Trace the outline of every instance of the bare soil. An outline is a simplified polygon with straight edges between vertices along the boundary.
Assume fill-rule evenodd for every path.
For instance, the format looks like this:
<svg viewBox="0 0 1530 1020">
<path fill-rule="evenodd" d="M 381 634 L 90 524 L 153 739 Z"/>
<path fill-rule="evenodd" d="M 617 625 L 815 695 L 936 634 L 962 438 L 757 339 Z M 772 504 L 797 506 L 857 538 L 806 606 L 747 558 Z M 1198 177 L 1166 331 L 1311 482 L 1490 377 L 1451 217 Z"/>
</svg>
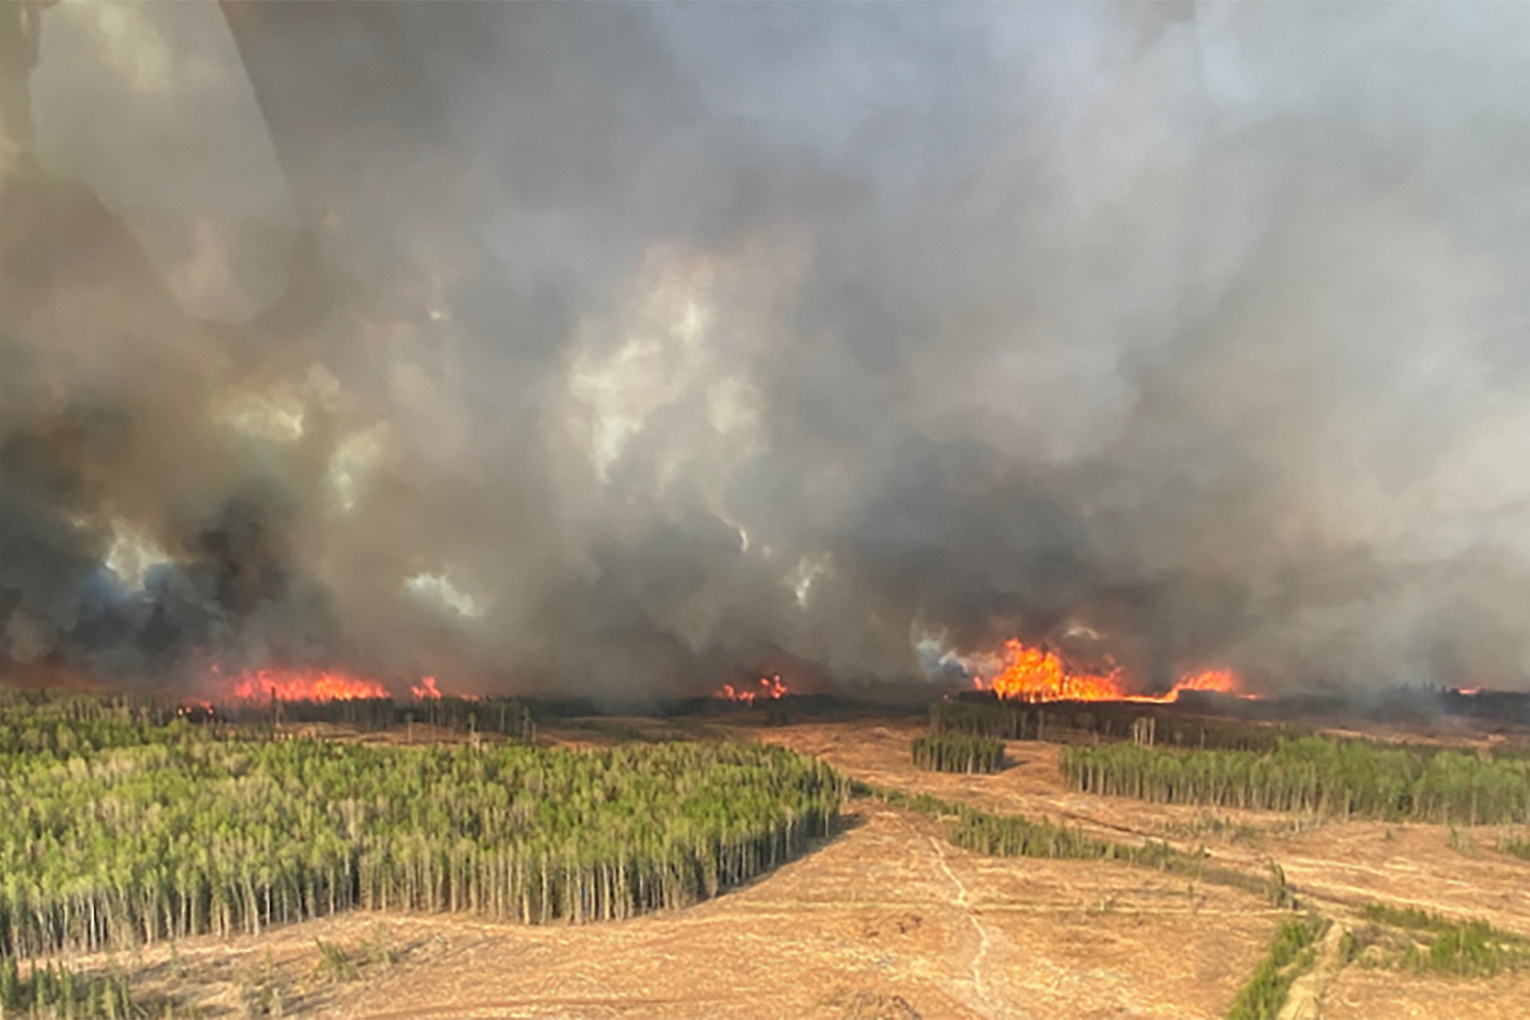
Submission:
<svg viewBox="0 0 1530 1020">
<path fill-rule="evenodd" d="M 1501 928 L 1530 936 L 1530 863 L 1495 851 L 1497 828 L 1453 829 L 1443 825 L 1395 824 L 1365 820 L 1295 818 L 1277 813 L 1150 804 L 1130 799 L 1080 794 L 1066 788 L 1057 765 L 1062 746 L 1032 742 L 1008 742 L 1006 770 L 990 776 L 925 772 L 914 768 L 907 745 L 924 728 L 913 721 L 867 725 L 821 724 L 756 730 L 756 737 L 822 757 L 862 781 L 969 803 L 995 811 L 1051 818 L 1118 840 L 1160 838 L 1187 849 L 1204 846 L 1218 863 L 1256 873 L 1275 860 L 1302 901 L 1345 926 L 1355 924 L 1364 905 L 1378 900 L 1459 918 L 1480 917 Z M 1350 967 L 1335 972 L 1324 985 L 1311 990 L 1319 1010 L 1303 1016 L 1366 1017 L 1420 1016 L 1530 1017 L 1530 975 L 1507 975 L 1487 980 L 1419 976 Z"/>
<path fill-rule="evenodd" d="M 1270 812 L 1147 803 L 1128 798 L 1083 794 L 1067 789 L 1057 765 L 1062 746 L 1027 741 L 1007 743 L 1007 769 L 991 776 L 936 773 L 913 768 L 908 743 L 924 729 L 914 722 L 869 725 L 827 724 L 758 729 L 753 736 L 818 756 L 863 781 L 965 802 L 997 812 L 1049 818 L 1120 840 L 1159 838 L 1189 849 L 1204 845 L 1217 862 L 1259 873 L 1270 859 L 1278 862 L 1299 894 L 1325 909 L 1343 914 L 1377 899 L 1453 916 L 1482 917 L 1503 928 L 1530 936 L 1530 863 L 1495 851 L 1497 828 L 1451 830 L 1447 826 L 1354 820 L 1301 818 Z"/>
<path fill-rule="evenodd" d="M 1340 972 L 1326 990 L 1323 1015 L 1330 1020 L 1438 1020 L 1445 1017 L 1455 1020 L 1514 1020 L 1530 1015 L 1530 974 L 1506 974 L 1487 979 L 1413 975 L 1384 970 L 1366 970 L 1352 965 Z"/>
<path fill-rule="evenodd" d="M 1276 914 L 1246 893 L 1198 887 L 1152 872 L 1086 863 L 991 859 L 972 855 L 948 845 L 927 821 L 900 811 L 863 804 L 845 831 L 809 855 L 740 890 L 687 910 L 610 924 L 538 927 L 485 923 L 455 916 L 402 916 L 355 913 L 227 941 L 205 938 L 140 951 L 138 987 L 147 993 L 188 994 L 204 1016 L 237 1015 L 270 956 L 270 985 L 282 988 L 285 1014 L 369 1017 L 541 1016 L 572 1017 L 1205 1017 L 1220 1016 L 1262 953 Z M 401 956 L 397 963 L 361 963 L 356 980 L 339 981 L 324 972 L 315 939 L 340 945 L 361 962 L 366 941 L 380 942 Z"/>
</svg>

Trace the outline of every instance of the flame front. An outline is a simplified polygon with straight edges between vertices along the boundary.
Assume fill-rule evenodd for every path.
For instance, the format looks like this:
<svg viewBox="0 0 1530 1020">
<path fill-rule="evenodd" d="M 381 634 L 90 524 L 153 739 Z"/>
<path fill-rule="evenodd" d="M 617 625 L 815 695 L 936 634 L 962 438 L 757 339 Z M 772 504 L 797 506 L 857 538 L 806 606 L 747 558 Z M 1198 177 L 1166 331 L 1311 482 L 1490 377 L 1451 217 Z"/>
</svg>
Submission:
<svg viewBox="0 0 1530 1020">
<path fill-rule="evenodd" d="M 1063 700 L 1088 701 L 1127 701 L 1165 703 L 1177 701 L 1182 691 L 1208 691 L 1248 698 L 1256 696 L 1243 693 L 1237 676 L 1228 669 L 1210 669 L 1182 675 L 1169 692 L 1161 695 L 1128 694 L 1122 685 L 1122 670 L 1118 667 L 1105 674 L 1076 673 L 1070 670 L 1059 655 L 1046 649 L 1028 646 L 1012 638 L 1004 644 L 1004 668 L 988 682 L 980 675 L 973 677 L 976 689 L 991 691 L 1001 698 L 1040 702 Z"/>
<path fill-rule="evenodd" d="M 1183 690 L 1206 691 L 1228 694 L 1242 695 L 1238 679 L 1232 671 L 1224 669 L 1211 669 L 1184 676 L 1176 683 L 1170 694 L 1175 697 Z"/>
<path fill-rule="evenodd" d="M 238 700 L 261 700 L 273 698 L 283 701 L 329 701 L 388 697 L 389 693 L 383 685 L 372 679 L 330 670 L 269 668 L 244 671 L 234 678 L 232 687 L 226 696 Z"/>
<path fill-rule="evenodd" d="M 743 687 L 736 689 L 730 684 L 723 685 L 712 697 L 732 701 L 739 701 L 751 704 L 758 699 L 771 700 L 780 699 L 789 693 L 787 686 L 782 682 L 780 674 L 767 677 L 760 677 L 755 688 Z"/>
<path fill-rule="evenodd" d="M 1005 667 L 985 686 L 980 675 L 973 682 L 981 689 L 990 689 L 1001 698 L 1034 701 L 1071 700 L 1119 700 L 1125 696 L 1118 679 L 1119 670 L 1107 675 L 1077 674 L 1070 671 L 1059 656 L 1048 650 L 1026 646 L 1014 638 L 1005 643 Z"/>
<path fill-rule="evenodd" d="M 442 696 L 434 676 L 425 676 L 419 685 L 411 686 L 410 691 L 413 698 L 419 701 L 440 699 Z"/>
</svg>

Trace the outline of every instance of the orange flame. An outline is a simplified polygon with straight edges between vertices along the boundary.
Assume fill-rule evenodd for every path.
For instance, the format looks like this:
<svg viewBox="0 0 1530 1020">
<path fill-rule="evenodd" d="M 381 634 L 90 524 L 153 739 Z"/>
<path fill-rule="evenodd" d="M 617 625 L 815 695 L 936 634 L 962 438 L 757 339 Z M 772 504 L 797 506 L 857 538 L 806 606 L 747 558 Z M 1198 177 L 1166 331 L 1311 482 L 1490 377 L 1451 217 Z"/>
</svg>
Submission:
<svg viewBox="0 0 1530 1020">
<path fill-rule="evenodd" d="M 1181 690 L 1208 691 L 1227 694 L 1241 694 L 1239 681 L 1232 671 L 1224 669 L 1210 669 L 1181 677 L 1170 693 L 1176 696 Z"/>
<path fill-rule="evenodd" d="M 239 700 L 259 700 L 273 698 L 284 701 L 303 700 L 326 701 L 389 697 L 389 693 L 378 681 L 337 672 L 317 669 L 269 669 L 245 670 L 235 678 L 229 697 Z"/>
<path fill-rule="evenodd" d="M 758 699 L 773 700 L 782 698 L 789 693 L 787 686 L 781 681 L 780 674 L 769 677 L 760 677 L 757 682 L 759 686 L 755 689 L 744 687 L 736 689 L 730 684 L 724 685 L 712 695 L 720 700 L 739 701 L 751 704 Z"/>
<path fill-rule="evenodd" d="M 1160 695 L 1128 694 L 1122 686 L 1122 670 L 1118 667 L 1106 674 L 1076 673 L 1070 670 L 1058 655 L 1048 650 L 1027 646 L 1012 638 L 1004 644 L 1005 667 L 989 682 L 980 675 L 974 676 L 974 686 L 979 690 L 990 690 L 1001 698 L 1038 702 L 1062 700 L 1093 701 L 1127 701 L 1165 703 L 1176 701 L 1182 691 L 1208 691 L 1248 698 L 1257 696 L 1243 693 L 1237 676 L 1228 669 L 1212 669 L 1183 675 L 1168 693 Z"/>
<path fill-rule="evenodd" d="M 1119 682 L 1119 669 L 1107 675 L 1076 674 L 1070 671 L 1059 656 L 1048 650 L 1026 646 L 1016 639 L 1005 642 L 1005 667 L 985 686 L 981 676 L 974 677 L 977 688 L 991 690 L 1001 698 L 1034 701 L 1071 700 L 1120 700 L 1124 695 Z"/>
<path fill-rule="evenodd" d="M 442 695 L 433 676 L 425 676 L 419 685 L 411 686 L 410 691 L 415 700 L 440 699 Z"/>
</svg>

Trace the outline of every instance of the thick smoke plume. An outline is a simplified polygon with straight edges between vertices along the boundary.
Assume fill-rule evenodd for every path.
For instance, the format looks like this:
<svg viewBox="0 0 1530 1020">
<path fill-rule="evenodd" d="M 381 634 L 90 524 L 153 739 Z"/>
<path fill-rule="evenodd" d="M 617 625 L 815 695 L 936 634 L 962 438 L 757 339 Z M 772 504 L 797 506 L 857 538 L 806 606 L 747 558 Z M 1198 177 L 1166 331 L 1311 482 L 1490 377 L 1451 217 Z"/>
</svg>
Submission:
<svg viewBox="0 0 1530 1020">
<path fill-rule="evenodd" d="M 0 654 L 11 673 L 83 674 L 128 683 L 190 682 L 213 666 L 315 663 L 370 671 L 396 684 L 428 672 L 459 689 L 641 694 L 697 691 L 761 668 L 806 685 L 921 680 L 1015 636 L 1125 665 L 1138 687 L 1162 690 L 1183 668 L 1232 667 L 1263 690 L 1435 683 L 1520 687 L 1530 664 L 1530 510 L 1525 161 L 1530 8 L 1497 6 L 273 4 L 123 5 L 65 2 L 0 7 Z"/>
</svg>

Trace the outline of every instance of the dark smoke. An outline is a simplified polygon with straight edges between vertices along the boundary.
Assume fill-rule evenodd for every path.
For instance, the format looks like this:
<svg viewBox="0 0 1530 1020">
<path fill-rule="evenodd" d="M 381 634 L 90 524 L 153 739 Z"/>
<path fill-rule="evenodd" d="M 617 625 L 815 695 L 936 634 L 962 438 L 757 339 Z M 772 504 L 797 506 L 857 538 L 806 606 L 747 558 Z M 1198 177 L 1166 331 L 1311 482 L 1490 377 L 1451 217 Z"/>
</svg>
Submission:
<svg viewBox="0 0 1530 1020">
<path fill-rule="evenodd" d="M 135 683 L 191 678 L 211 664 L 323 663 L 376 672 L 395 684 L 429 671 L 456 688 L 661 693 L 698 690 L 760 668 L 809 684 L 922 679 L 1014 635 L 1127 665 L 1139 686 L 1164 689 L 1181 669 L 1232 666 L 1264 689 L 1370 688 L 1403 682 L 1523 687 L 1530 647 L 1530 487 L 1522 480 L 1530 378 L 1523 353 L 1527 11 L 1513 6 L 271 4 L 118 5 L 67 3 L 0 10 L 0 656 Z"/>
</svg>

